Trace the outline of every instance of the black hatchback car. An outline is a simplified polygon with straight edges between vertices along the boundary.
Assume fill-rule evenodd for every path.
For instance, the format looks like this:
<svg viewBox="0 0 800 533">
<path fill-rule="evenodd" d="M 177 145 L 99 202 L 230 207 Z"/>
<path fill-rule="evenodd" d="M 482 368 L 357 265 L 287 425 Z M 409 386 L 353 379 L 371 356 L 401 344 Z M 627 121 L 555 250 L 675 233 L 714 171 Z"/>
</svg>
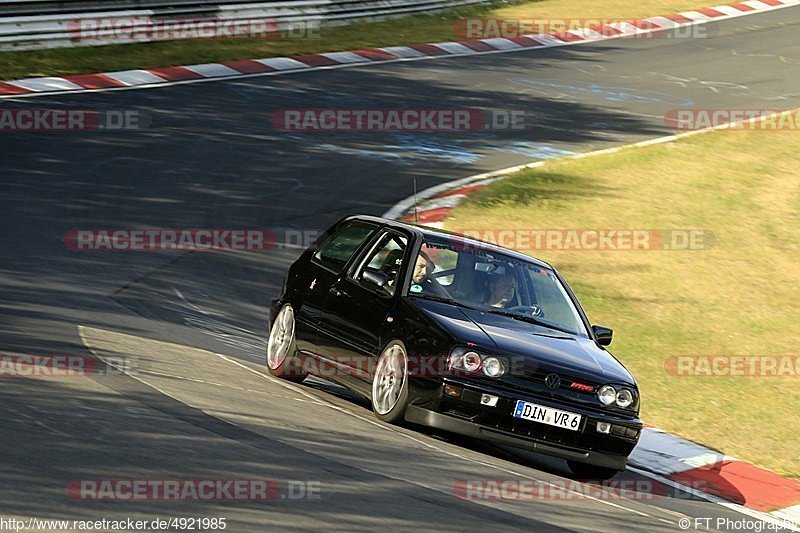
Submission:
<svg viewBox="0 0 800 533">
<path fill-rule="evenodd" d="M 346 217 L 328 230 L 291 266 L 279 297 L 272 302 L 266 366 L 273 376 L 299 381 L 311 373 L 328 378 L 371 400 L 376 417 L 389 422 L 406 421 L 563 458 L 578 477 L 607 478 L 624 469 L 643 426 L 638 416 L 640 400 L 636 382 L 626 368 L 603 347 L 611 342 L 611 329 L 591 325 L 568 284 L 551 265 L 511 250 L 444 231 L 368 216 Z"/>
</svg>

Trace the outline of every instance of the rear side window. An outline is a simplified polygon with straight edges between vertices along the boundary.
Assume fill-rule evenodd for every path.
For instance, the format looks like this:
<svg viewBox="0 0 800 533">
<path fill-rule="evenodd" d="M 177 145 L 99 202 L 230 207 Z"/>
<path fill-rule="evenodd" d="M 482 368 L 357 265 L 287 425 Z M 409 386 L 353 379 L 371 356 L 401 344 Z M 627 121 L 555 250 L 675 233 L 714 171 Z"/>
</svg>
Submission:
<svg viewBox="0 0 800 533">
<path fill-rule="evenodd" d="M 374 225 L 358 221 L 352 221 L 325 241 L 318 249 L 313 257 L 316 262 L 325 267 L 338 273 L 343 269 L 349 260 L 363 242 L 369 238 L 376 229 Z"/>
</svg>

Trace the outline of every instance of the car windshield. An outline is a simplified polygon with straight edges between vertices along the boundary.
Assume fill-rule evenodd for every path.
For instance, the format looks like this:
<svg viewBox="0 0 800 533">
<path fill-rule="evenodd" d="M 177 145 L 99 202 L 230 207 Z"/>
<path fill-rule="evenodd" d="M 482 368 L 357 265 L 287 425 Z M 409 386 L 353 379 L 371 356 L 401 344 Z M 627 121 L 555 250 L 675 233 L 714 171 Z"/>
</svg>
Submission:
<svg viewBox="0 0 800 533">
<path fill-rule="evenodd" d="M 410 296 L 450 301 L 460 305 L 498 314 L 508 315 L 573 334 L 588 335 L 578 312 L 560 281 L 552 270 L 524 260 L 491 249 L 468 244 L 463 241 L 441 241 L 426 238 L 414 263 L 410 288 Z"/>
</svg>

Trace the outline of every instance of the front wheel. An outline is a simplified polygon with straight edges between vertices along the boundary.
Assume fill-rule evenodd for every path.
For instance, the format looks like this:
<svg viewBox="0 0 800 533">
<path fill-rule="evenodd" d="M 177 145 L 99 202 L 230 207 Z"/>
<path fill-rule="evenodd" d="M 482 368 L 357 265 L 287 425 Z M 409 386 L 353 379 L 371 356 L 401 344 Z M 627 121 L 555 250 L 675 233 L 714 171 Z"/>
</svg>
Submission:
<svg viewBox="0 0 800 533">
<path fill-rule="evenodd" d="M 268 372 L 273 376 L 297 382 L 302 382 L 308 374 L 303 372 L 296 356 L 297 349 L 295 339 L 295 322 L 293 309 L 289 303 L 281 308 L 271 326 L 266 354 Z"/>
<path fill-rule="evenodd" d="M 576 477 L 582 480 L 606 480 L 611 478 L 621 471 L 613 469 L 601 467 L 573 461 L 567 461 L 568 465 L 570 469 Z"/>
<path fill-rule="evenodd" d="M 384 349 L 378 361 L 372 384 L 372 407 L 377 418 L 390 423 L 396 423 L 402 420 L 408 403 L 408 363 L 406 349 L 401 341 L 396 340 L 389 343 Z"/>
</svg>

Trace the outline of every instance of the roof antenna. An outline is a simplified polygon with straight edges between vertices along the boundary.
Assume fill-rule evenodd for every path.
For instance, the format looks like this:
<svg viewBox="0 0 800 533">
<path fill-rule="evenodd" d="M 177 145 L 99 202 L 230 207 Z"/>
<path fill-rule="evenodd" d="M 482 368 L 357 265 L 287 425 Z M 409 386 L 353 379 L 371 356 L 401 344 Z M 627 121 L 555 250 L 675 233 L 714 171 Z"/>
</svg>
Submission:
<svg viewBox="0 0 800 533">
<path fill-rule="evenodd" d="M 414 200 L 414 214 L 415 224 L 419 223 L 418 219 L 417 200 L 417 182 L 416 177 L 413 177 Z"/>
</svg>

